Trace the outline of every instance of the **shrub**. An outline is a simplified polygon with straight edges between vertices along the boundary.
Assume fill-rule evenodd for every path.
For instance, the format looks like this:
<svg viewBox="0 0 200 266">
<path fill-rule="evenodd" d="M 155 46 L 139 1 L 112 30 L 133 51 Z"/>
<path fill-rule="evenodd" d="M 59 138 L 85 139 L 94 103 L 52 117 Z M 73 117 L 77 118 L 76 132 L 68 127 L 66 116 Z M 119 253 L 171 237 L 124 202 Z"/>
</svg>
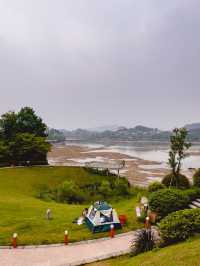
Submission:
<svg viewBox="0 0 200 266">
<path fill-rule="evenodd" d="M 200 209 L 190 209 L 186 210 L 183 210 L 175 212 L 170 214 L 162 220 L 159 226 L 161 233 L 161 235 L 165 245 L 174 243 L 187 239 L 187 238 L 192 236 L 196 233 L 200 233 Z"/>
<path fill-rule="evenodd" d="M 82 203 L 85 199 L 83 194 L 80 190 L 75 184 L 74 182 L 70 181 L 66 181 L 60 185 L 57 190 L 57 199 L 59 202 L 76 203 Z"/>
<path fill-rule="evenodd" d="M 200 188 L 196 187 L 193 187 L 189 189 L 183 191 L 183 194 L 189 197 L 190 201 L 192 201 L 199 197 L 200 197 Z"/>
<path fill-rule="evenodd" d="M 99 188 L 98 189 L 100 194 L 102 194 L 104 198 L 105 199 L 110 196 L 111 196 L 112 192 L 110 185 L 110 184 L 107 180 L 103 180 Z"/>
<path fill-rule="evenodd" d="M 37 188 L 36 186 L 36 191 L 37 191 L 35 195 L 36 197 L 37 198 L 42 199 L 48 201 L 52 199 L 54 199 L 53 194 L 48 186 L 49 185 L 43 184 L 41 186 L 40 184 Z"/>
<path fill-rule="evenodd" d="M 59 202 L 68 203 L 70 204 L 75 203 L 79 203 L 96 201 L 101 200 L 117 200 L 121 197 L 129 198 L 129 196 L 133 194 L 129 186 L 129 182 L 124 178 L 114 178 L 110 176 L 103 178 L 98 178 L 94 180 L 88 180 L 84 183 L 78 182 L 77 183 L 72 180 L 67 180 L 61 184 L 57 185 L 52 188 L 49 184 L 36 187 L 37 192 L 35 193 L 35 197 L 42 199 L 47 201 L 52 200 Z M 136 196 L 136 191 L 135 194 Z"/>
<path fill-rule="evenodd" d="M 200 169 L 198 169 L 193 176 L 193 185 L 199 187 L 200 187 Z"/>
<path fill-rule="evenodd" d="M 172 212 L 182 209 L 186 208 L 188 205 L 190 200 L 188 196 L 184 194 L 181 190 L 173 189 L 164 189 L 151 193 L 149 197 L 149 204 L 150 210 L 157 213 L 158 215 L 158 219 L 165 217 L 167 215 Z"/>
<path fill-rule="evenodd" d="M 136 199 L 138 203 L 140 203 L 142 196 L 141 192 L 138 192 L 137 195 Z"/>
<path fill-rule="evenodd" d="M 114 191 L 115 194 L 119 196 L 126 196 L 130 194 L 129 184 L 127 180 L 123 178 L 118 178 L 115 183 L 114 186 L 115 186 Z"/>
<path fill-rule="evenodd" d="M 149 183 L 148 190 L 150 192 L 154 192 L 158 190 L 166 188 L 165 185 L 157 181 L 154 182 L 150 184 Z"/>
<path fill-rule="evenodd" d="M 176 177 L 172 174 L 169 174 L 167 175 L 163 178 L 162 183 L 163 184 L 167 187 L 175 187 L 183 189 L 191 187 L 190 186 L 190 184 L 188 178 L 185 176 L 180 174 L 178 177 Z"/>
</svg>

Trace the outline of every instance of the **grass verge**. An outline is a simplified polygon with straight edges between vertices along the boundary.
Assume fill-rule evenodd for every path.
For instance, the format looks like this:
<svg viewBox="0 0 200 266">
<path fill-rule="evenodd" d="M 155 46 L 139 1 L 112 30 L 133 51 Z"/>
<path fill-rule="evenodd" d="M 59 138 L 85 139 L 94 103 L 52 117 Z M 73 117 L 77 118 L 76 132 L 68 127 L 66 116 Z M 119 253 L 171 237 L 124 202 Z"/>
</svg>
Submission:
<svg viewBox="0 0 200 266">
<path fill-rule="evenodd" d="M 73 223 L 73 220 L 81 215 L 83 209 L 89 205 L 73 205 L 57 203 L 53 201 L 47 202 L 36 198 L 35 196 L 38 186 L 45 184 L 53 187 L 61 183 L 67 179 L 76 179 L 77 182 L 84 182 L 84 180 L 92 180 L 94 178 L 102 178 L 102 176 L 93 175 L 89 173 L 82 168 L 78 167 L 32 167 L 28 168 L 18 168 L 0 169 L 0 245 L 10 245 L 11 241 L 11 237 L 14 232 L 17 232 L 19 236 L 19 245 L 37 244 L 58 243 L 63 242 L 63 237 L 65 229 L 69 231 L 69 237 L 71 242 L 102 237 L 107 235 L 107 233 L 96 234 L 92 234 L 85 225 L 79 226 Z M 118 214 L 126 214 L 128 218 L 128 222 L 121 232 L 124 232 L 135 229 L 141 226 L 137 221 L 135 215 L 136 197 L 129 199 L 121 200 L 118 202 L 111 202 L 112 206 L 117 210 Z M 47 221 L 44 214 L 49 207 L 52 211 L 53 220 Z"/>
<path fill-rule="evenodd" d="M 100 262 L 90 264 L 90 266 L 147 266 L 199 266 L 200 264 L 199 258 L 200 258 L 199 252 L 200 246 L 200 238 L 198 238 L 189 240 L 183 243 L 163 248 L 164 249 L 159 249 L 149 252 L 141 254 L 135 257 L 129 257 L 127 256 Z"/>
</svg>

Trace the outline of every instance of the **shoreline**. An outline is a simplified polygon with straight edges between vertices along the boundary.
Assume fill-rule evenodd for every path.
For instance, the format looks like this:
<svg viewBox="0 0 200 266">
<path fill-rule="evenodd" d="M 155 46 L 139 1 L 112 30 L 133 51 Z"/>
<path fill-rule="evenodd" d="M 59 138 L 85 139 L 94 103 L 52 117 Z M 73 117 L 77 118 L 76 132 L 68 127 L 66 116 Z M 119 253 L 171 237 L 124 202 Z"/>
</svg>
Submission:
<svg viewBox="0 0 200 266">
<path fill-rule="evenodd" d="M 61 143 L 69 142 L 74 143 L 80 142 L 81 143 L 92 143 L 90 142 L 99 143 L 103 143 L 101 144 L 110 143 L 147 143 L 152 144 L 159 143 L 164 145 L 165 144 L 170 144 L 170 141 L 164 140 L 119 140 L 111 139 L 91 140 L 73 139 L 67 139 L 63 142 L 59 142 Z M 191 141 L 190 143 L 193 145 L 200 145 L 200 141 Z M 58 142 L 57 142 L 58 145 L 60 143 Z"/>
</svg>

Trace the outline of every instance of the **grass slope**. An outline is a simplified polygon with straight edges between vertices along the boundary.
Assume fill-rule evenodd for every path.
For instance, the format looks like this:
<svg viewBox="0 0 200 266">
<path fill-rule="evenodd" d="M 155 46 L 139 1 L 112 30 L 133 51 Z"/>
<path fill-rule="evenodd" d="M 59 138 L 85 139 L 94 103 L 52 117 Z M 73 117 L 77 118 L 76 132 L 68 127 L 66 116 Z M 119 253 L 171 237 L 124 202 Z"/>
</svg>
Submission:
<svg viewBox="0 0 200 266">
<path fill-rule="evenodd" d="M 146 266 L 200 266 L 200 256 L 199 252 L 200 248 L 200 238 L 194 239 L 183 243 L 171 246 L 161 249 L 141 254 L 135 257 L 122 257 L 115 259 L 110 260 L 91 264 L 90 266 Z"/>
<path fill-rule="evenodd" d="M 69 230 L 70 241 L 76 241 L 95 238 L 104 236 L 108 234 L 93 234 L 87 229 L 85 225 L 79 226 L 72 223 L 73 220 L 81 215 L 83 208 L 88 207 L 84 205 L 75 205 L 61 204 L 53 202 L 46 202 L 36 198 L 35 196 L 38 186 L 44 184 L 48 184 L 53 187 L 67 179 L 74 179 L 80 182 L 89 182 L 96 178 L 102 178 L 102 176 L 93 175 L 86 172 L 83 168 L 75 167 L 33 167 L 29 168 L 0 169 L 0 245 L 6 245 L 10 244 L 12 233 L 17 232 L 19 236 L 19 244 L 33 244 L 56 243 L 63 241 L 63 235 L 65 230 Z M 133 199 L 125 200 L 112 204 L 117 210 L 119 214 L 122 213 L 127 215 L 129 221 L 127 225 L 122 231 L 126 231 L 138 228 L 140 226 L 136 220 L 134 215 L 135 211 L 136 200 L 134 197 Z M 45 213 L 49 207 L 52 211 L 53 219 L 48 222 L 45 218 Z"/>
</svg>

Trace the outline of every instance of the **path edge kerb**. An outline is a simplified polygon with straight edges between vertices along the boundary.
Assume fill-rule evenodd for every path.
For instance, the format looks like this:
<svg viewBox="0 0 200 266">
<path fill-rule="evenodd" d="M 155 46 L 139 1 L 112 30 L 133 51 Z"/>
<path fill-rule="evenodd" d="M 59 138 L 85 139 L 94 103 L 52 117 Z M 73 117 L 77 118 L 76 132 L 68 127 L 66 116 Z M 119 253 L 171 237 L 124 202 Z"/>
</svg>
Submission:
<svg viewBox="0 0 200 266">
<path fill-rule="evenodd" d="M 58 266 L 79 266 L 89 264 L 91 263 L 100 261 L 108 259 L 117 257 L 129 254 L 130 252 L 130 248 L 125 249 L 127 250 L 115 252 L 109 253 L 105 255 L 97 256 L 93 258 L 89 259 L 85 259 L 72 263 L 62 264 Z"/>
<path fill-rule="evenodd" d="M 38 245 L 30 245 L 18 246 L 17 249 L 29 249 L 44 248 L 48 248 L 68 246 L 74 246 L 86 244 L 102 242 L 107 240 L 111 238 L 109 237 L 106 237 L 102 238 L 87 240 L 83 240 L 83 241 L 68 243 L 70 244 L 66 245 L 63 243 L 54 244 Z M 131 231 L 127 232 L 115 235 L 114 239 L 115 238 L 118 238 L 123 237 L 127 235 L 133 235 L 135 231 Z M 13 249 L 13 247 L 11 246 L 0 246 L 0 249 Z"/>
</svg>

